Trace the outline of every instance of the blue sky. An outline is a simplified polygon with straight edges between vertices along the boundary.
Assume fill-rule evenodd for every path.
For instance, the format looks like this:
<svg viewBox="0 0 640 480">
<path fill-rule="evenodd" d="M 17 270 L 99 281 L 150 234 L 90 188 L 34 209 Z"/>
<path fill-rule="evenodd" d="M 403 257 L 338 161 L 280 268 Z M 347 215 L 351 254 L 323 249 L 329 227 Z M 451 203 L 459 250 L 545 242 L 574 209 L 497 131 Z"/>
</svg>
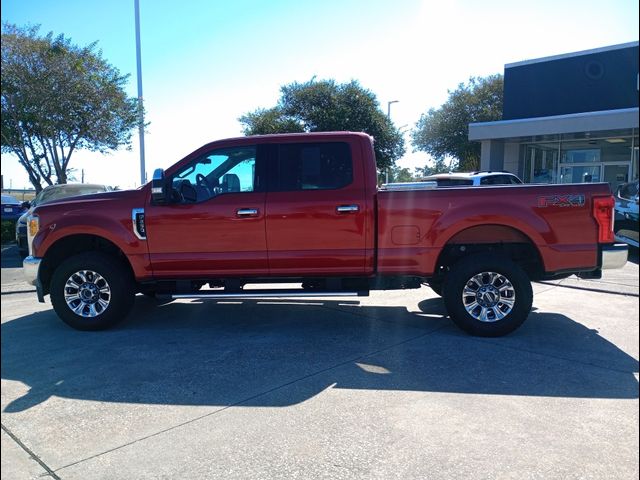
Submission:
<svg viewBox="0 0 640 480">
<path fill-rule="evenodd" d="M 312 79 L 333 78 L 341 82 L 355 79 L 378 96 L 383 112 L 390 100 L 399 100 L 391 108 L 392 120 L 408 134 L 422 113 L 445 102 L 448 90 L 471 77 L 503 72 L 504 63 L 588 49 L 638 40 L 638 0 L 579 1 L 457 0 L 374 0 L 272 1 L 140 0 L 144 99 L 147 110 L 146 162 L 149 178 L 155 167 L 167 167 L 204 143 L 242 133 L 237 117 L 248 111 L 276 104 L 281 84 Z M 1 0 L 2 21 L 20 25 L 41 24 L 41 32 L 63 33 L 81 46 L 97 40 L 105 58 L 124 73 L 130 73 L 129 94 L 136 96 L 134 0 Z M 140 184 L 137 135 L 131 151 L 119 150 L 106 156 L 78 151 L 71 160 L 71 166 L 85 171 L 85 181 L 132 187 Z M 1 156 L 5 186 L 29 187 L 26 175 L 12 156 Z M 410 147 L 400 166 L 423 166 L 428 159 L 424 153 L 412 153 Z"/>
</svg>

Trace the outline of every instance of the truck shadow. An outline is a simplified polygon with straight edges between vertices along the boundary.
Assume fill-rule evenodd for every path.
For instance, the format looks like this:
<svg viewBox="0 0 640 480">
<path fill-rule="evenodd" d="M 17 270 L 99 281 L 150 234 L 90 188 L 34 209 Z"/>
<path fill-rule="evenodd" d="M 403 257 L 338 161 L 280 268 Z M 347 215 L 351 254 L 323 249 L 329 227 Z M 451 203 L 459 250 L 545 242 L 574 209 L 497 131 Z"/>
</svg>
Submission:
<svg viewBox="0 0 640 480">
<path fill-rule="evenodd" d="M 3 412 L 22 412 L 54 396 L 95 401 L 183 405 L 287 406 L 302 402 L 328 388 L 436 392 L 476 394 L 629 399 L 638 397 L 638 361 L 593 331 L 564 315 L 534 312 L 522 328 L 510 336 L 496 339 L 472 338 L 459 331 L 446 317 L 441 298 L 422 301 L 415 312 L 403 307 L 372 306 L 340 301 L 281 301 L 193 302 L 158 304 L 139 295 L 133 313 L 115 330 L 93 333 L 73 331 L 61 322 L 50 309 L 2 323 L 2 379 L 23 382 L 29 389 L 25 395 L 8 403 Z"/>
</svg>

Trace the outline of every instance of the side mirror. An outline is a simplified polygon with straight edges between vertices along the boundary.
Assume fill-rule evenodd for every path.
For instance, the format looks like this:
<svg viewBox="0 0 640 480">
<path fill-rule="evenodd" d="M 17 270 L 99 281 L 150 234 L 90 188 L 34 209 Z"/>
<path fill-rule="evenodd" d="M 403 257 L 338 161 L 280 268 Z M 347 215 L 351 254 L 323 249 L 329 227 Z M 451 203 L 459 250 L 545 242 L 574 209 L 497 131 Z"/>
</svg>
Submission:
<svg viewBox="0 0 640 480">
<path fill-rule="evenodd" d="M 24 201 L 23 203 L 22 201 L 21 207 L 24 209 L 29 209 L 31 207 L 31 203 L 28 201 Z"/>
<path fill-rule="evenodd" d="M 163 169 L 158 167 L 154 172 L 151 184 L 151 190 L 152 202 L 157 205 L 163 205 L 168 203 L 169 197 Z"/>
</svg>

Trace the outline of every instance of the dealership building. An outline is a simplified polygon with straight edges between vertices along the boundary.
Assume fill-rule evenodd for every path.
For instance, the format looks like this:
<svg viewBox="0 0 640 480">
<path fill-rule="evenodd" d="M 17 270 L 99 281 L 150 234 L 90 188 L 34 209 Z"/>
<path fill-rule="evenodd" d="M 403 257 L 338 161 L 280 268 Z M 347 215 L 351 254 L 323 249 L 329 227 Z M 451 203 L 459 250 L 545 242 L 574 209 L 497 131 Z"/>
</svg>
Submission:
<svg viewBox="0 0 640 480">
<path fill-rule="evenodd" d="M 469 140 L 481 141 L 481 170 L 506 170 L 518 175 L 527 183 L 558 183 L 609 182 L 614 189 L 621 184 L 638 178 L 638 129 L 639 125 L 638 78 L 638 42 L 624 44 L 507 64 L 504 70 L 504 99 L 502 120 L 469 124 Z"/>
</svg>

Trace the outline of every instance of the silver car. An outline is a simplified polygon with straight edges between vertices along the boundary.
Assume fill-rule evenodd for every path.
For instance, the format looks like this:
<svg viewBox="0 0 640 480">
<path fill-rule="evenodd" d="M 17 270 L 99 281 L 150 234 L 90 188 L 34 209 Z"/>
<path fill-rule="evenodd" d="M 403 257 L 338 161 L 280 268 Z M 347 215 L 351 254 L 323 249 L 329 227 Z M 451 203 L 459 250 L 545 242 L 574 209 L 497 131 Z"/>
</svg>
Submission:
<svg viewBox="0 0 640 480">
<path fill-rule="evenodd" d="M 28 210 L 17 219 L 16 226 L 16 241 L 18 245 L 19 252 L 22 257 L 28 256 L 27 229 L 27 218 L 36 206 L 58 200 L 64 198 L 111 191 L 111 187 L 105 185 L 95 184 L 61 184 L 48 186 L 41 191 L 31 202 L 28 202 Z"/>
<path fill-rule="evenodd" d="M 614 228 L 616 235 L 616 240 L 627 243 L 632 246 L 638 248 L 639 244 L 639 182 L 636 180 L 632 182 L 620 185 L 616 193 L 615 202 L 615 224 Z"/>
</svg>

